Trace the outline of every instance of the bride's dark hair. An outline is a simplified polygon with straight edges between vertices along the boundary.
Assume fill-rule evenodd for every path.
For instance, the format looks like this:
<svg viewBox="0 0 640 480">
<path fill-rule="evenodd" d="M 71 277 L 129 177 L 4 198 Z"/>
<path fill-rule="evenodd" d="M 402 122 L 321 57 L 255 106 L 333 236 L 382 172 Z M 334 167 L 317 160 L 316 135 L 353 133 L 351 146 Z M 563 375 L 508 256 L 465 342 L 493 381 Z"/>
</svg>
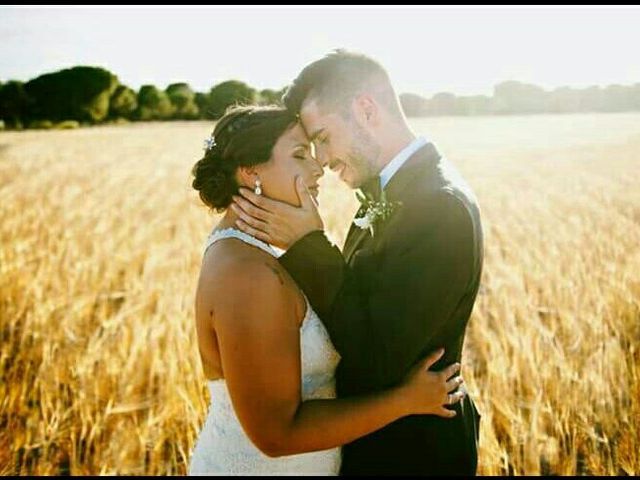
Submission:
<svg viewBox="0 0 640 480">
<path fill-rule="evenodd" d="M 279 138 L 297 119 L 288 109 L 276 106 L 235 106 L 228 109 L 224 115 L 216 124 L 212 135 L 215 145 L 207 149 L 203 157 L 195 163 L 191 171 L 193 178 L 192 187 L 199 192 L 200 199 L 209 207 L 219 212 L 223 211 L 230 205 L 233 195 L 237 194 L 239 186 L 236 180 L 235 175 L 238 167 L 255 165 L 266 162 L 271 158 L 273 147 Z"/>
</svg>

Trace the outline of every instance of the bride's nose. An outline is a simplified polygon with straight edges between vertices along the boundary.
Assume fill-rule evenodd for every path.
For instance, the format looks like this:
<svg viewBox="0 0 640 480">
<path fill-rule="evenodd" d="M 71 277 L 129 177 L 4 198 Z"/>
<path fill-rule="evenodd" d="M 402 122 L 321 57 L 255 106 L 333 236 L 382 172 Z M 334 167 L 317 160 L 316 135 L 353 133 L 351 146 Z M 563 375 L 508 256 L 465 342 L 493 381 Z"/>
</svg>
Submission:
<svg viewBox="0 0 640 480">
<path fill-rule="evenodd" d="M 313 175 L 317 178 L 321 178 L 324 174 L 324 170 L 322 166 L 319 162 L 315 161 L 311 161 L 312 165 L 313 165 L 312 170 Z"/>
</svg>

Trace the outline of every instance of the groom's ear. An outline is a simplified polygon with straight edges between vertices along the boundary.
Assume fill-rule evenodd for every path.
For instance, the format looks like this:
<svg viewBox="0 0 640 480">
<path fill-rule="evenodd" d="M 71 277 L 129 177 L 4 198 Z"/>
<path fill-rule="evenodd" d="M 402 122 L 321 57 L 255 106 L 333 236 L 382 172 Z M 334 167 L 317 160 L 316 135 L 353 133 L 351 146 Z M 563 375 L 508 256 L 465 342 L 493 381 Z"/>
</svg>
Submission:
<svg viewBox="0 0 640 480">
<path fill-rule="evenodd" d="M 376 126 L 379 121 L 379 107 L 372 95 L 365 93 L 361 93 L 355 97 L 354 102 L 355 116 L 362 125 L 371 126 Z"/>
</svg>

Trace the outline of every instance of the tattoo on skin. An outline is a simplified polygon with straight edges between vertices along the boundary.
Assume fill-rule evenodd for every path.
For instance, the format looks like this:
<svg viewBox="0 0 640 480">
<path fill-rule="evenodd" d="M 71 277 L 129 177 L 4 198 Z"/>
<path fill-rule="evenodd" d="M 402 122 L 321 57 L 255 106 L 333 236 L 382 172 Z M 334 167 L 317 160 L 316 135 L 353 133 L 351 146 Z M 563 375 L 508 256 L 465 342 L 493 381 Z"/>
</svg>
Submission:
<svg viewBox="0 0 640 480">
<path fill-rule="evenodd" d="M 282 274 L 277 268 L 270 264 L 265 262 L 265 265 L 276 274 L 279 280 L 281 285 L 284 285 L 284 280 L 282 276 Z"/>
</svg>

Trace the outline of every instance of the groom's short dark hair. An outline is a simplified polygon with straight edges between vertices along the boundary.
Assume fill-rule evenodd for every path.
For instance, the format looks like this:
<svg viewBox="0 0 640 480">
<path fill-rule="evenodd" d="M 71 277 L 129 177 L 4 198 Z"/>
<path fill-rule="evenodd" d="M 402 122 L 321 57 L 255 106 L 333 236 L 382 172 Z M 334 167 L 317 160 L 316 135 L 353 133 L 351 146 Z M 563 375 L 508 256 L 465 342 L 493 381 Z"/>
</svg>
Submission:
<svg viewBox="0 0 640 480">
<path fill-rule="evenodd" d="M 357 95 L 362 89 L 375 85 L 375 93 L 378 101 L 386 107 L 392 113 L 402 115 L 400 109 L 396 95 L 387 72 L 382 65 L 375 60 L 363 54 L 342 49 L 337 49 L 308 65 L 303 69 L 284 94 L 282 100 L 285 106 L 292 112 L 299 112 L 304 101 L 308 98 L 315 98 L 323 107 L 342 112 L 348 108 L 349 101 Z"/>
</svg>

